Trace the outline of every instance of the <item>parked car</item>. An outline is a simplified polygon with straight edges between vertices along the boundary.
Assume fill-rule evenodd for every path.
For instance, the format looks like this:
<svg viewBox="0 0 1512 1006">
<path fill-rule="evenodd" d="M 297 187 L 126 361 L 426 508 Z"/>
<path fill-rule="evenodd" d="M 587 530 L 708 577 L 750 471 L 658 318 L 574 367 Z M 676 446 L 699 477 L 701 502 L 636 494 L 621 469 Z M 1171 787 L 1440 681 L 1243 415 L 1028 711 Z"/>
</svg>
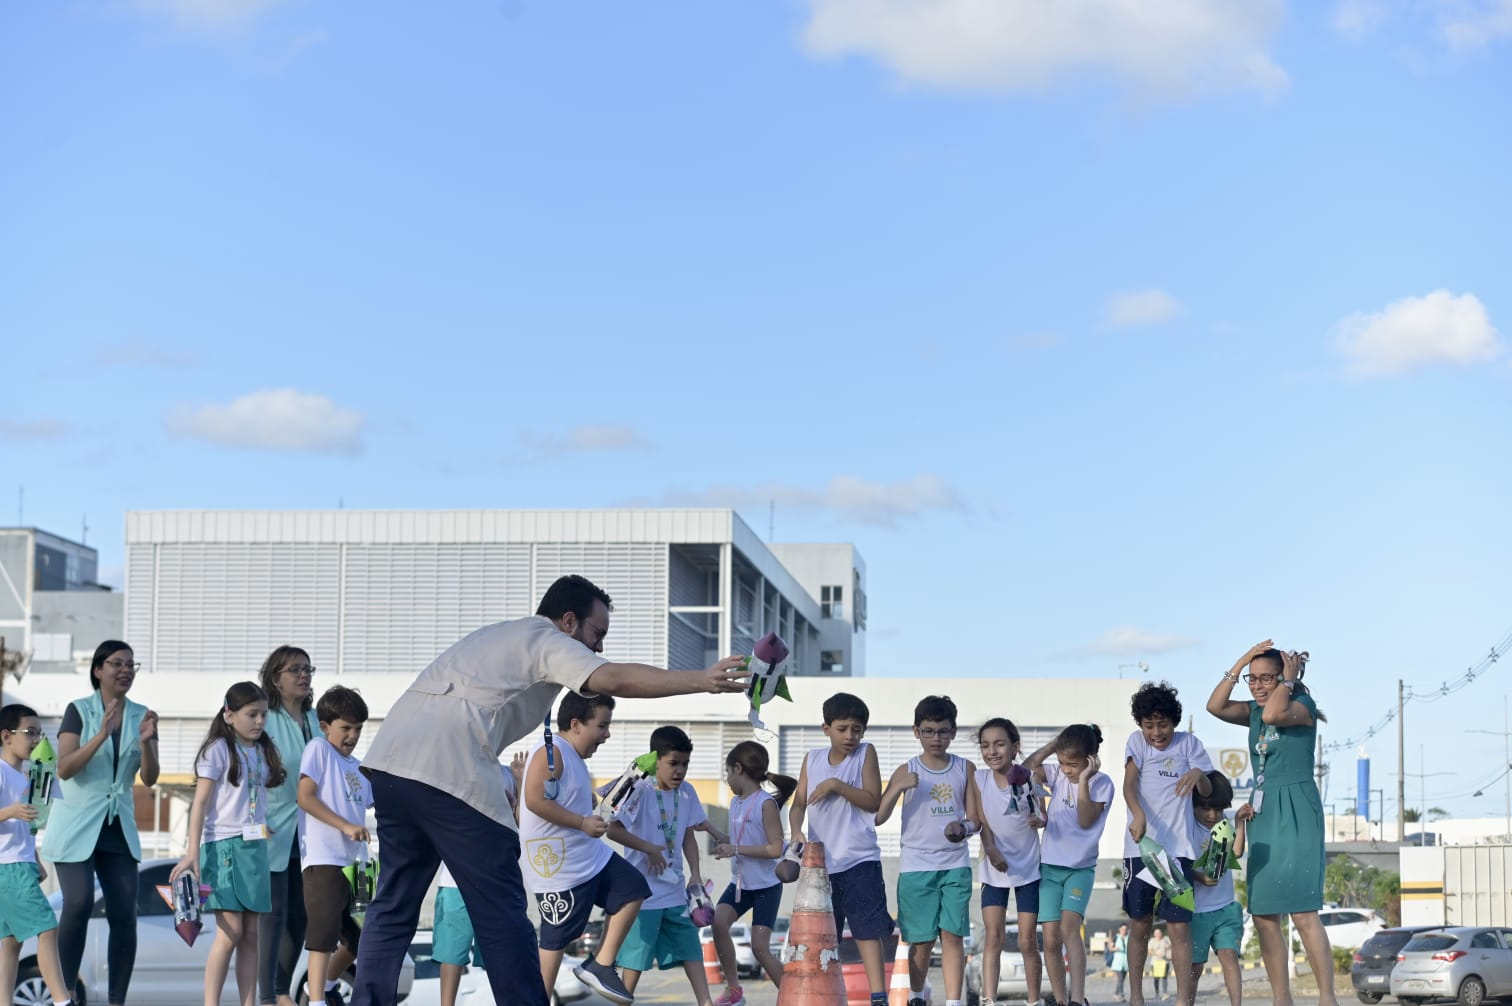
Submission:
<svg viewBox="0 0 1512 1006">
<path fill-rule="evenodd" d="M 1372 936 L 1386 927 L 1385 921 L 1370 908 L 1323 908 L 1318 914 L 1327 932 L 1331 946 L 1338 948 L 1359 948 Z"/>
<path fill-rule="evenodd" d="M 414 980 L 406 1006 L 440 1006 L 440 964 L 432 958 L 432 930 L 419 930 L 411 946 L 410 956 L 414 963 Z M 583 964 L 583 958 L 564 955 L 551 998 L 551 1006 L 559 1006 L 586 998 L 592 993 L 573 973 L 573 968 Z M 497 1006 L 488 978 L 483 969 L 467 967 L 462 975 L 456 1000 L 459 1006 Z"/>
<path fill-rule="evenodd" d="M 759 976 L 762 972 L 761 967 L 752 950 L 750 926 L 746 922 L 737 921 L 731 925 L 730 933 L 736 960 L 737 977 L 742 978 Z M 699 930 L 700 943 L 710 943 L 713 939 L 712 927 L 705 926 Z M 772 942 L 776 944 L 775 934 Z"/>
<path fill-rule="evenodd" d="M 1453 998 L 1465 1006 L 1480 1006 L 1486 999 L 1512 995 L 1512 930 L 1484 927 L 1446 927 L 1413 935 L 1399 954 L 1389 982 L 1390 993 L 1409 1006 L 1416 1006 L 1431 998 Z"/>
<path fill-rule="evenodd" d="M 1439 928 L 1431 926 L 1385 928 L 1369 938 L 1353 955 L 1351 967 L 1351 981 L 1358 999 L 1369 1006 L 1378 1003 L 1389 991 L 1391 973 L 1397 961 L 1397 956 L 1415 934 Z"/>
<path fill-rule="evenodd" d="M 1027 997 L 1028 990 L 1024 967 L 1024 958 L 1019 948 L 1017 924 L 1009 924 L 1007 930 L 1004 944 L 1000 957 L 998 986 L 995 991 L 983 989 L 981 941 L 982 935 L 979 927 L 973 925 L 971 938 L 967 942 L 966 989 L 968 1002 L 975 998 L 1001 999 Z"/>
<path fill-rule="evenodd" d="M 132 1001 L 162 1006 L 199 1006 L 203 1001 L 203 980 L 216 926 L 213 911 L 204 912 L 204 929 L 191 948 L 175 931 L 172 909 L 157 889 L 167 884 L 175 859 L 152 859 L 139 864 L 138 909 L 138 947 L 131 987 Z M 96 901 L 88 923 L 84 955 L 77 978 L 84 991 L 83 1003 L 108 1003 L 106 948 L 108 933 L 103 899 L 96 886 Z M 16 1006 L 39 1006 L 53 1002 L 37 967 L 35 938 L 22 943 L 14 999 Z M 406 957 L 400 973 L 399 1000 L 403 1001 L 410 993 L 414 975 L 413 961 Z M 235 975 L 229 976 L 221 998 L 226 1005 L 237 1002 Z M 305 986 L 306 958 L 302 952 L 294 971 L 294 979 L 300 989 Z M 55 912 L 61 910 L 61 893 L 53 893 L 49 899 Z M 344 981 L 344 993 L 350 990 Z"/>
<path fill-rule="evenodd" d="M 587 958 L 591 958 L 595 956 L 602 941 L 605 922 L 603 915 L 598 915 L 587 922 L 583 933 L 575 940 L 570 942 L 566 949 L 566 954 Z"/>
</svg>

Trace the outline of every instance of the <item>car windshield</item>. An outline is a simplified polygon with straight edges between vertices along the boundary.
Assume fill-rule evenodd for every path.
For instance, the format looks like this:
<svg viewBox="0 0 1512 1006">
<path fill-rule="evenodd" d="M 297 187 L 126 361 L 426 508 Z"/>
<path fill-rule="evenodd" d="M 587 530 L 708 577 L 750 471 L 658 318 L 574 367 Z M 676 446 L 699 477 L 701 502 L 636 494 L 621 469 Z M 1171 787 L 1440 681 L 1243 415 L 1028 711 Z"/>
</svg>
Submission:
<svg viewBox="0 0 1512 1006">
<path fill-rule="evenodd" d="M 1404 952 L 1435 952 L 1452 948 L 1458 941 L 1458 937 L 1445 934 L 1424 934 L 1412 938 L 1404 948 Z"/>
</svg>

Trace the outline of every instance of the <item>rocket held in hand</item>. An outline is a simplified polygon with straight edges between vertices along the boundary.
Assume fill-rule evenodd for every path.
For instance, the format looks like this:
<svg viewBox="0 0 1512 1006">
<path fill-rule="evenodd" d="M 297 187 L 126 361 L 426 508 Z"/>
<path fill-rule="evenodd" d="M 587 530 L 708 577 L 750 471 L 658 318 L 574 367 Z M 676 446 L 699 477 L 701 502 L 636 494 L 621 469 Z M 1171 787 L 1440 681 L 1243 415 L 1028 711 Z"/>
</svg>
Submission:
<svg viewBox="0 0 1512 1006">
<path fill-rule="evenodd" d="M 559 781 L 556 777 L 556 766 L 554 742 L 551 730 L 551 712 L 548 710 L 544 718 L 543 728 L 544 744 L 547 760 L 547 777 L 544 784 L 544 794 L 546 799 L 554 801 L 557 797 Z"/>
<path fill-rule="evenodd" d="M 712 881 L 705 881 L 702 885 L 693 880 L 686 885 L 687 914 L 694 926 L 700 928 L 712 925 L 715 912 L 712 897 Z"/>
<path fill-rule="evenodd" d="M 353 894 L 352 915 L 363 915 L 371 904 L 376 888 L 379 865 L 377 859 L 371 859 L 367 843 L 359 843 L 356 861 L 342 870 L 348 880 Z"/>
<path fill-rule="evenodd" d="M 756 642 L 751 656 L 745 658 L 745 666 L 750 675 L 750 682 L 746 690 L 751 707 L 748 719 L 757 729 L 766 729 L 760 717 L 761 706 L 779 698 L 792 702 L 784 676 L 778 669 L 790 652 L 785 642 L 774 633 L 768 633 Z"/>
<path fill-rule="evenodd" d="M 203 927 L 202 909 L 212 889 L 207 885 L 200 885 L 192 873 L 185 871 L 170 885 L 156 885 L 156 890 L 173 912 L 175 930 L 188 946 L 192 946 Z"/>
<path fill-rule="evenodd" d="M 48 739 L 44 736 L 32 752 L 28 772 L 28 790 L 26 802 L 38 811 L 36 818 L 29 822 L 30 831 L 34 834 L 46 826 L 57 778 L 57 763 L 54 751 Z"/>
<path fill-rule="evenodd" d="M 595 812 L 601 818 L 607 822 L 613 822 L 627 806 L 629 798 L 637 783 L 655 773 L 657 758 L 656 752 L 649 752 L 634 759 L 628 768 L 617 778 L 597 791 L 601 797 Z"/>
<path fill-rule="evenodd" d="M 1233 851 L 1236 835 L 1234 825 L 1225 819 L 1215 824 L 1201 856 L 1193 863 L 1193 870 L 1215 881 L 1219 880 L 1228 869 L 1241 865 Z"/>
<path fill-rule="evenodd" d="M 1195 910 L 1195 898 L 1193 888 L 1177 862 L 1157 843 L 1148 834 L 1139 841 L 1140 856 L 1145 868 L 1137 877 L 1159 888 L 1161 895 L 1174 904 L 1191 911 Z"/>
</svg>

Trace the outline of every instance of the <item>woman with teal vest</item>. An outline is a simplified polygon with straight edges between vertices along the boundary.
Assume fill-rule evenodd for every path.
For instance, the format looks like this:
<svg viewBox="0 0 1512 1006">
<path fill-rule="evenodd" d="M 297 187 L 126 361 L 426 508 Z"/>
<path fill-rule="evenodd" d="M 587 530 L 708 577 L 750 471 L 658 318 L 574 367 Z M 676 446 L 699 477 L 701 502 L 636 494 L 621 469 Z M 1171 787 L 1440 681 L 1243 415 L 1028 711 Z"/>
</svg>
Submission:
<svg viewBox="0 0 1512 1006">
<path fill-rule="evenodd" d="M 268 855 L 271 868 L 272 910 L 258 916 L 259 999 L 262 1006 L 294 1006 L 290 994 L 294 967 L 304 943 L 306 925 L 297 824 L 298 767 L 306 744 L 322 736 L 315 712 L 312 686 L 314 670 L 307 651 L 287 644 L 274 650 L 263 663 L 259 680 L 270 704 L 264 732 L 273 740 L 287 773 L 281 786 L 268 788 L 267 824 L 270 831 Z"/>
<path fill-rule="evenodd" d="M 59 729 L 58 765 L 61 798 L 53 804 L 41 854 L 53 864 L 63 897 L 58 936 L 60 963 L 68 981 L 76 981 L 83 955 L 96 878 L 104 898 L 108 928 L 108 998 L 110 1006 L 124 1005 L 136 956 L 138 876 L 141 849 L 135 818 L 133 787 L 139 773 L 144 786 L 155 786 L 159 773 L 156 713 L 126 698 L 139 668 L 129 644 L 111 639 L 97 646 L 89 670 L 94 693 L 69 704 Z"/>
</svg>

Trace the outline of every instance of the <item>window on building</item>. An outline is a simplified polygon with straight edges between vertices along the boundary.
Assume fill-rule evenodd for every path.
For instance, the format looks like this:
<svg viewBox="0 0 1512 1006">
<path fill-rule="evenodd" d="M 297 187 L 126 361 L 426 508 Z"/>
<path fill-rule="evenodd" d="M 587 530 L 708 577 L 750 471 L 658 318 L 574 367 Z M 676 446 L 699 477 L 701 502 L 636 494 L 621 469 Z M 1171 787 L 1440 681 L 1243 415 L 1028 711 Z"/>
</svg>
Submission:
<svg viewBox="0 0 1512 1006">
<path fill-rule="evenodd" d="M 826 585 L 821 587 L 821 614 L 823 618 L 844 619 L 843 585 Z"/>
<path fill-rule="evenodd" d="M 820 656 L 820 673 L 844 673 L 844 652 L 840 650 L 822 650 Z"/>
</svg>

